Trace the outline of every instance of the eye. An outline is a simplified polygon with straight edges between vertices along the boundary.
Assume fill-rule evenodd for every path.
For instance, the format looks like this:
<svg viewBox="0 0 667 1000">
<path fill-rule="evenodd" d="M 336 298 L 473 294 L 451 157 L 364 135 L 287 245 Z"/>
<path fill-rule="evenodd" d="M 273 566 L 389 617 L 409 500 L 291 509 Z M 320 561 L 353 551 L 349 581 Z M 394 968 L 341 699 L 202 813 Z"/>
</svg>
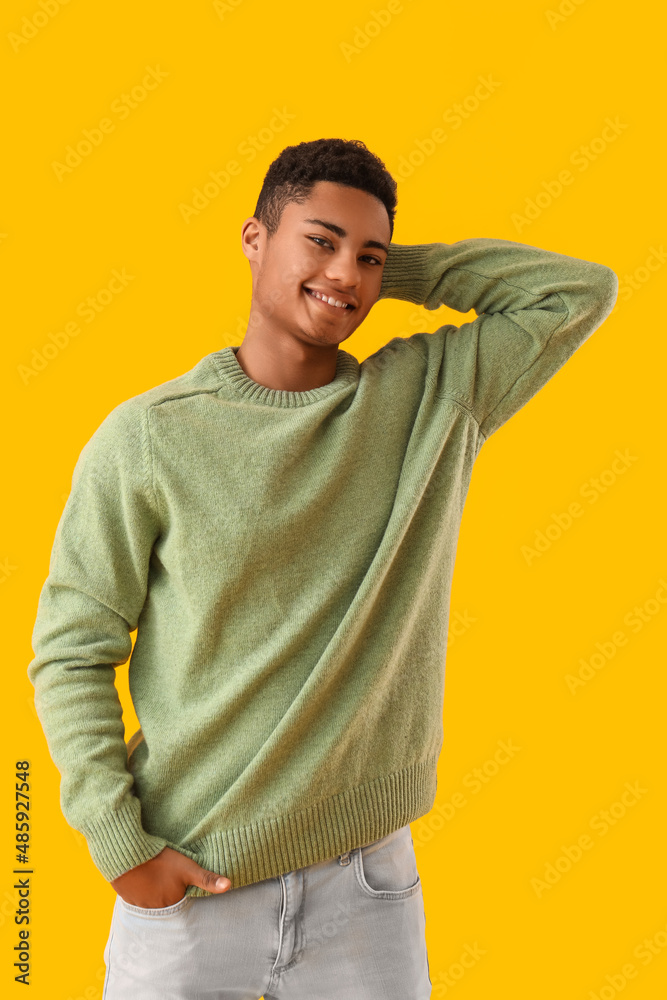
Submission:
<svg viewBox="0 0 667 1000">
<path fill-rule="evenodd" d="M 320 236 L 308 236 L 307 238 L 317 243 L 318 246 L 328 246 L 332 248 L 330 241 Z M 364 255 L 363 259 L 370 261 L 376 265 L 382 265 L 383 261 L 371 255 Z"/>
<path fill-rule="evenodd" d="M 322 241 L 316 245 L 327 245 L 327 243 L 330 247 L 331 245 L 328 240 L 322 237 L 318 237 L 317 236 L 313 237 L 306 237 L 309 239 L 315 242 L 320 241 Z"/>
</svg>

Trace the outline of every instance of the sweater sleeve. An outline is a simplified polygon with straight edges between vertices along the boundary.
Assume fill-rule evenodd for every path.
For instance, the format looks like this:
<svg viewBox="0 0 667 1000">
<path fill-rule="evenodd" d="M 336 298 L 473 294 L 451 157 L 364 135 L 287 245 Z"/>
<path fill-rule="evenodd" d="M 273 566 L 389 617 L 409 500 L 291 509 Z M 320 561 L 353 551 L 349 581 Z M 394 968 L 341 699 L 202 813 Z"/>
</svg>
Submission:
<svg viewBox="0 0 667 1000">
<path fill-rule="evenodd" d="M 478 318 L 459 327 L 447 325 L 430 334 L 418 333 L 407 339 L 427 363 L 426 379 L 435 385 L 437 396 L 453 398 L 470 411 L 485 439 L 517 412 L 557 371 L 610 314 L 618 293 L 618 277 L 608 266 L 501 239 L 473 238 L 450 244 L 439 243 L 407 245 L 391 244 L 383 272 L 380 298 L 399 298 L 435 310 L 443 304 L 464 313 L 474 309 Z"/>
<path fill-rule="evenodd" d="M 61 775 L 61 807 L 66 821 L 85 836 L 94 863 L 108 881 L 159 854 L 167 841 L 142 829 L 140 800 L 133 793 L 133 777 L 129 770 L 121 705 L 115 685 L 115 667 L 127 662 L 132 647 L 130 633 L 135 629 L 148 590 L 147 580 L 152 547 L 161 529 L 152 484 L 146 410 L 129 400 L 112 411 L 85 445 L 74 468 L 71 491 L 56 530 L 47 578 L 40 593 L 32 640 L 34 656 L 28 667 L 28 676 L 35 689 L 35 705 L 52 758 Z"/>
</svg>

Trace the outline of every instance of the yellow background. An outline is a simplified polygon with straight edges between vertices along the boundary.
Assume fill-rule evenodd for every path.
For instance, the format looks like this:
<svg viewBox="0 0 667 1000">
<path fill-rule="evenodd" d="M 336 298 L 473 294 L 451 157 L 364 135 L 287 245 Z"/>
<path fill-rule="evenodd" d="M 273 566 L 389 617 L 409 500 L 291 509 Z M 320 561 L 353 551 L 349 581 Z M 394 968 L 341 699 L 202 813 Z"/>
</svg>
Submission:
<svg viewBox="0 0 667 1000">
<path fill-rule="evenodd" d="M 486 443 L 477 461 L 461 527 L 452 595 L 442 752 L 435 808 L 412 826 L 423 884 L 433 996 L 585 999 L 617 995 L 652 1000 L 667 996 L 667 872 L 665 845 L 665 638 L 667 563 L 664 526 L 664 249 L 664 20 L 649 3 L 556 2 L 445 4 L 438 0 L 298 6 L 258 0 L 178 5 L 72 1 L 45 16 L 37 0 L 7 0 L 1 14 L 4 138 L 0 252 L 5 281 L 2 392 L 4 430 L 0 594 L 4 625 L 0 925 L 0 981 L 4 996 L 25 995 L 13 979 L 14 761 L 31 760 L 32 998 L 101 998 L 104 948 L 115 894 L 91 862 L 85 842 L 61 817 L 58 778 L 32 705 L 31 632 L 56 528 L 79 451 L 117 403 L 190 369 L 207 353 L 241 342 L 250 302 L 250 270 L 240 248 L 241 223 L 252 214 L 265 171 L 284 146 L 321 137 L 362 138 L 400 181 L 395 242 L 450 242 L 478 236 L 515 240 L 611 266 L 622 284 L 613 314 L 545 388 Z M 470 319 L 443 307 L 435 313 L 396 301 L 381 301 L 344 347 L 361 360 L 391 338 Z M 234 158 L 243 168 L 187 222 L 180 207 Z M 134 277 L 89 324 L 75 310 L 123 268 Z M 54 165 L 106 117 L 115 127 L 60 179 Z M 533 884 L 586 832 L 593 845 L 541 894 Z M 626 781 L 647 790 L 604 835 L 589 824 L 621 800 Z M 121 116 L 118 101 L 141 84 L 149 66 L 167 75 Z M 26 371 L 72 320 L 81 329 L 29 376 Z M 610 653 L 573 694 L 565 680 L 600 650 Z M 138 727 L 128 696 L 127 667 L 117 670 L 128 735 Z M 576 501 L 584 512 L 558 533 L 554 519 Z M 485 952 L 462 976 L 457 962 L 467 945 Z M 521 748 L 492 774 L 500 739 Z M 544 552 L 531 561 L 523 554 L 551 524 Z M 470 786 L 474 767 L 489 776 L 477 793 Z M 519 224 L 528 200 L 537 204 L 532 220 Z M 248 155 L 248 136 L 261 136 L 254 160 Z M 275 108 L 294 116 L 276 130 Z M 439 144 L 426 141 L 438 127 L 447 135 Z M 567 169 L 572 181 L 558 190 L 558 176 Z M 458 791 L 466 804 L 447 808 Z M 616 452 L 632 456 L 622 469 Z"/>
</svg>

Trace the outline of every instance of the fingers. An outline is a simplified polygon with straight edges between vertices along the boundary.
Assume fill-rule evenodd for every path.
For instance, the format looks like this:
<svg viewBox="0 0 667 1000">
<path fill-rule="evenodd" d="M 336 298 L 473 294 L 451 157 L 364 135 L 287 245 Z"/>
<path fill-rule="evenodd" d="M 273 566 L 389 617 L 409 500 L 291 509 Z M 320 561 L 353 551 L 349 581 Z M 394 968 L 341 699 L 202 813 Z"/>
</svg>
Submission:
<svg viewBox="0 0 667 1000">
<path fill-rule="evenodd" d="M 203 889 L 208 892 L 215 893 L 220 893 L 228 890 L 231 886 L 231 882 L 229 878 L 220 874 L 203 868 L 191 859 L 187 859 L 187 865 L 184 865 L 182 873 L 184 878 L 188 883 Z"/>
<path fill-rule="evenodd" d="M 199 887 L 207 891 L 219 893 L 228 890 L 231 886 L 231 881 L 226 877 L 210 871 L 199 868 L 200 878 Z"/>
</svg>

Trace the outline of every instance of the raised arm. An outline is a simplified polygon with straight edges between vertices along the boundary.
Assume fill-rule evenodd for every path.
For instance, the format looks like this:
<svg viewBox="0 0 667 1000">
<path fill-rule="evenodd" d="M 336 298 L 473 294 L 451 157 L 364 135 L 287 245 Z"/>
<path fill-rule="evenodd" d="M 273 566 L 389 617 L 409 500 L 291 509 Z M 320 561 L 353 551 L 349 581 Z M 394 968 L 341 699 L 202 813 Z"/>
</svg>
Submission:
<svg viewBox="0 0 667 1000">
<path fill-rule="evenodd" d="M 400 298 L 433 310 L 445 305 L 464 313 L 474 309 L 478 318 L 459 327 L 446 325 L 431 334 L 419 333 L 408 339 L 427 362 L 427 377 L 436 385 L 438 395 L 453 398 L 470 411 L 486 439 L 520 409 L 558 370 L 610 314 L 618 294 L 618 277 L 608 266 L 501 239 L 473 238 L 450 244 L 441 243 L 404 245 L 391 243 L 383 273 L 380 298 Z"/>
<path fill-rule="evenodd" d="M 146 597 L 151 549 L 161 529 L 151 481 L 150 450 L 146 412 L 128 402 L 111 412 L 84 447 L 74 469 L 71 492 L 58 525 L 47 579 L 40 594 L 33 636 L 34 657 L 27 671 L 35 690 L 35 704 L 53 760 L 61 774 L 61 807 L 67 822 L 85 836 L 93 861 L 108 881 L 159 854 L 167 841 L 149 834 L 142 828 L 140 800 L 133 794 L 133 777 L 128 769 L 122 710 L 115 685 L 115 667 L 126 662 L 131 652 L 131 638 Z"/>
</svg>

